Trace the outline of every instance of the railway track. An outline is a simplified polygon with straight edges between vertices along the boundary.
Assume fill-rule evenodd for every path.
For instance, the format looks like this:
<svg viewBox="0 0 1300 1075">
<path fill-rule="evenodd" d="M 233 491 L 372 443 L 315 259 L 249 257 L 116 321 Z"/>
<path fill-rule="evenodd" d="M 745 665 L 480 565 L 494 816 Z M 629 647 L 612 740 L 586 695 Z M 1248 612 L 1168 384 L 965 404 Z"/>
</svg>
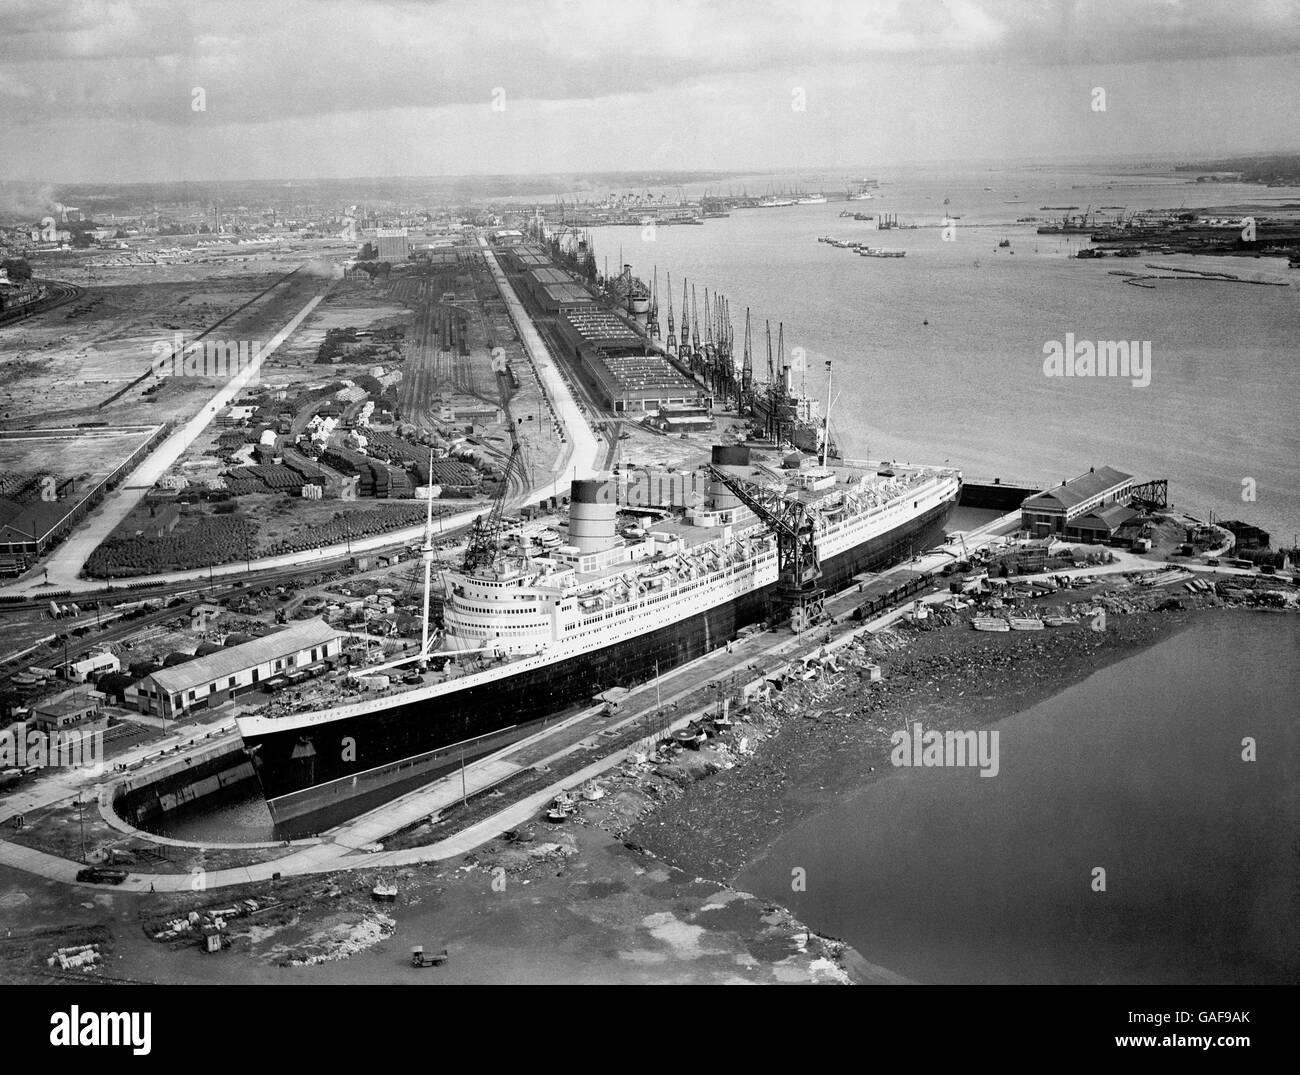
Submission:
<svg viewBox="0 0 1300 1075">
<path fill-rule="evenodd" d="M 86 295 L 86 288 L 65 281 L 51 280 L 44 280 L 40 281 L 46 288 L 46 297 L 36 302 L 13 310 L 0 312 L 0 326 L 16 323 L 29 317 L 48 312 Z"/>
<path fill-rule="evenodd" d="M 61 664 L 65 658 L 72 662 L 106 643 L 123 641 L 137 634 L 144 629 L 178 617 L 186 618 L 196 602 L 161 609 L 145 616 L 122 621 L 104 630 L 91 630 L 53 653 Z M 20 656 L 11 656 L 0 660 L 0 685 L 7 685 L 13 676 L 23 671 L 28 666 L 46 659 L 41 655 L 49 650 L 47 646 L 44 651 L 39 650 Z M 58 629 L 56 620 L 56 634 L 64 634 L 77 629 L 91 626 L 88 621 L 71 624 L 66 624 L 63 629 Z"/>
<path fill-rule="evenodd" d="M 264 298 L 286 281 L 290 279 L 304 267 L 305 262 L 276 279 L 271 285 L 210 325 L 186 344 L 187 347 L 203 339 L 227 321 L 239 314 Z M 155 368 L 151 361 L 141 375 L 98 404 L 98 408 L 102 409 L 113 403 L 154 374 Z"/>
</svg>

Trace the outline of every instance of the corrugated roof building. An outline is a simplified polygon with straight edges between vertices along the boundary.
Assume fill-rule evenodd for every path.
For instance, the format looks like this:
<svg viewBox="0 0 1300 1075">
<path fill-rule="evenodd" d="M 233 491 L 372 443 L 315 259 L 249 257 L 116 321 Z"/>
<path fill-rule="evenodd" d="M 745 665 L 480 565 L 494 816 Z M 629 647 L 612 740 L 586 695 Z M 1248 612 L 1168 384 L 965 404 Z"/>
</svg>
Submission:
<svg viewBox="0 0 1300 1075">
<path fill-rule="evenodd" d="M 128 704 L 134 703 L 140 712 L 176 718 L 193 709 L 219 705 L 239 693 L 256 688 L 275 677 L 302 670 L 338 656 L 341 651 L 344 634 L 317 618 L 292 625 L 284 630 L 173 666 L 161 669 L 141 679 L 127 693 Z"/>
</svg>

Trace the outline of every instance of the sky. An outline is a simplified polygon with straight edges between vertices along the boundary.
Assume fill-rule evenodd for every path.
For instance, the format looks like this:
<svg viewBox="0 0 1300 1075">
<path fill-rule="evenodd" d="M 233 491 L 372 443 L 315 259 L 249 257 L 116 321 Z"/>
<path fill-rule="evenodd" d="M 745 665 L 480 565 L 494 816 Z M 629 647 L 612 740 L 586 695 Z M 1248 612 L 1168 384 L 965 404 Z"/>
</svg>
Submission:
<svg viewBox="0 0 1300 1075">
<path fill-rule="evenodd" d="M 1300 0 L 636 0 L 0 0 L 0 179 L 36 182 L 107 182 L 640 170 L 809 171 L 822 167 L 1085 156 L 1199 160 L 1232 153 L 1300 148 Z"/>
</svg>

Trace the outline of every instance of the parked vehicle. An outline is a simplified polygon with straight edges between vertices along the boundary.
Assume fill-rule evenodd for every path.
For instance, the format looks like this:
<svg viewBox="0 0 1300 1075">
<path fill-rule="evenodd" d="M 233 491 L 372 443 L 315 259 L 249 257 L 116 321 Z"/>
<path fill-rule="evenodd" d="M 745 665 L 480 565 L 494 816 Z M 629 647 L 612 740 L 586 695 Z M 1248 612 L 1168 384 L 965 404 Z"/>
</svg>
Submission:
<svg viewBox="0 0 1300 1075">
<path fill-rule="evenodd" d="M 129 875 L 128 871 L 124 870 L 92 866 L 79 870 L 76 876 L 77 882 L 83 882 L 105 884 L 120 884 L 126 880 Z"/>
<path fill-rule="evenodd" d="M 437 953 L 426 954 L 422 945 L 412 946 L 411 953 L 411 966 L 419 968 L 434 966 L 440 966 L 447 961 L 449 954 L 446 948 Z"/>
</svg>

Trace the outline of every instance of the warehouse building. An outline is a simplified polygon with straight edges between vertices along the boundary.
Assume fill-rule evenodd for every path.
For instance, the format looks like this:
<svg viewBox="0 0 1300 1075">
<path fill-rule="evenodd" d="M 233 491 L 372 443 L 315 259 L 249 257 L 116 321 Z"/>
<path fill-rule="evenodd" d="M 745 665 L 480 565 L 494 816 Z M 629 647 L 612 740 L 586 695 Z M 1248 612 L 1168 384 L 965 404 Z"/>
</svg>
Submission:
<svg viewBox="0 0 1300 1075">
<path fill-rule="evenodd" d="M 1115 503 L 1103 508 L 1094 510 L 1072 520 L 1067 528 L 1066 535 L 1069 539 L 1076 539 L 1094 543 L 1104 543 L 1113 539 L 1122 528 L 1142 516 L 1141 512 L 1123 503 Z"/>
<path fill-rule="evenodd" d="M 498 254 L 507 271 L 518 272 L 524 272 L 535 268 L 553 267 L 549 254 L 540 247 L 533 244 L 520 244 L 503 250 Z"/>
<path fill-rule="evenodd" d="M 156 671 L 137 682 L 127 693 L 127 705 L 134 705 L 140 712 L 176 719 L 195 709 L 218 706 L 233 697 L 282 677 L 291 680 L 325 670 L 326 662 L 340 656 L 344 635 L 318 618 L 293 625 L 284 630 Z"/>
<path fill-rule="evenodd" d="M 36 729 L 46 734 L 75 731 L 84 732 L 102 731 L 107 726 L 107 716 L 101 713 L 102 697 L 74 693 L 39 703 L 33 707 L 30 723 Z"/>
<path fill-rule="evenodd" d="M 1021 505 L 1022 528 L 1037 537 L 1058 536 L 1066 540 L 1105 540 L 1137 513 L 1128 508 L 1133 486 L 1132 476 L 1104 466 L 1025 499 Z"/>
<path fill-rule="evenodd" d="M 566 283 L 548 284 L 540 288 L 535 296 L 541 309 L 548 313 L 557 313 L 568 310 L 594 307 L 594 299 L 588 290 L 580 284 L 571 281 Z"/>
<path fill-rule="evenodd" d="M 599 350 L 584 349 L 581 353 L 583 365 L 590 374 L 603 405 L 614 412 L 636 415 L 659 414 L 664 407 L 674 405 L 696 411 L 709 411 L 712 401 L 698 384 L 686 376 L 661 355 L 612 355 Z M 691 417 L 691 428 L 695 428 L 699 417 Z"/>
<path fill-rule="evenodd" d="M 403 262 L 408 259 L 410 248 L 407 228 L 381 228 L 376 230 L 377 257 L 378 261 L 397 262 Z"/>
<path fill-rule="evenodd" d="M 618 413 L 640 414 L 657 413 L 667 403 L 710 411 L 712 401 L 703 388 L 660 353 L 651 349 L 647 340 L 617 315 L 593 306 L 589 308 L 564 310 L 557 318 L 556 325 L 563 340 L 572 350 L 603 406 Z"/>
<path fill-rule="evenodd" d="M 522 278 L 525 288 L 544 312 L 553 314 L 565 309 L 594 306 L 594 300 L 590 292 L 575 280 L 570 273 L 550 265 L 532 267 L 523 273 Z"/>
<path fill-rule="evenodd" d="M 120 671 L 121 667 L 120 660 L 109 651 L 100 651 L 60 665 L 59 670 L 66 679 L 81 683 L 93 681 L 102 675 Z"/>
<path fill-rule="evenodd" d="M 700 433 L 711 431 L 715 425 L 709 408 L 702 400 L 692 403 L 665 402 L 661 405 L 658 417 L 655 421 L 656 426 L 669 434 Z"/>
</svg>

